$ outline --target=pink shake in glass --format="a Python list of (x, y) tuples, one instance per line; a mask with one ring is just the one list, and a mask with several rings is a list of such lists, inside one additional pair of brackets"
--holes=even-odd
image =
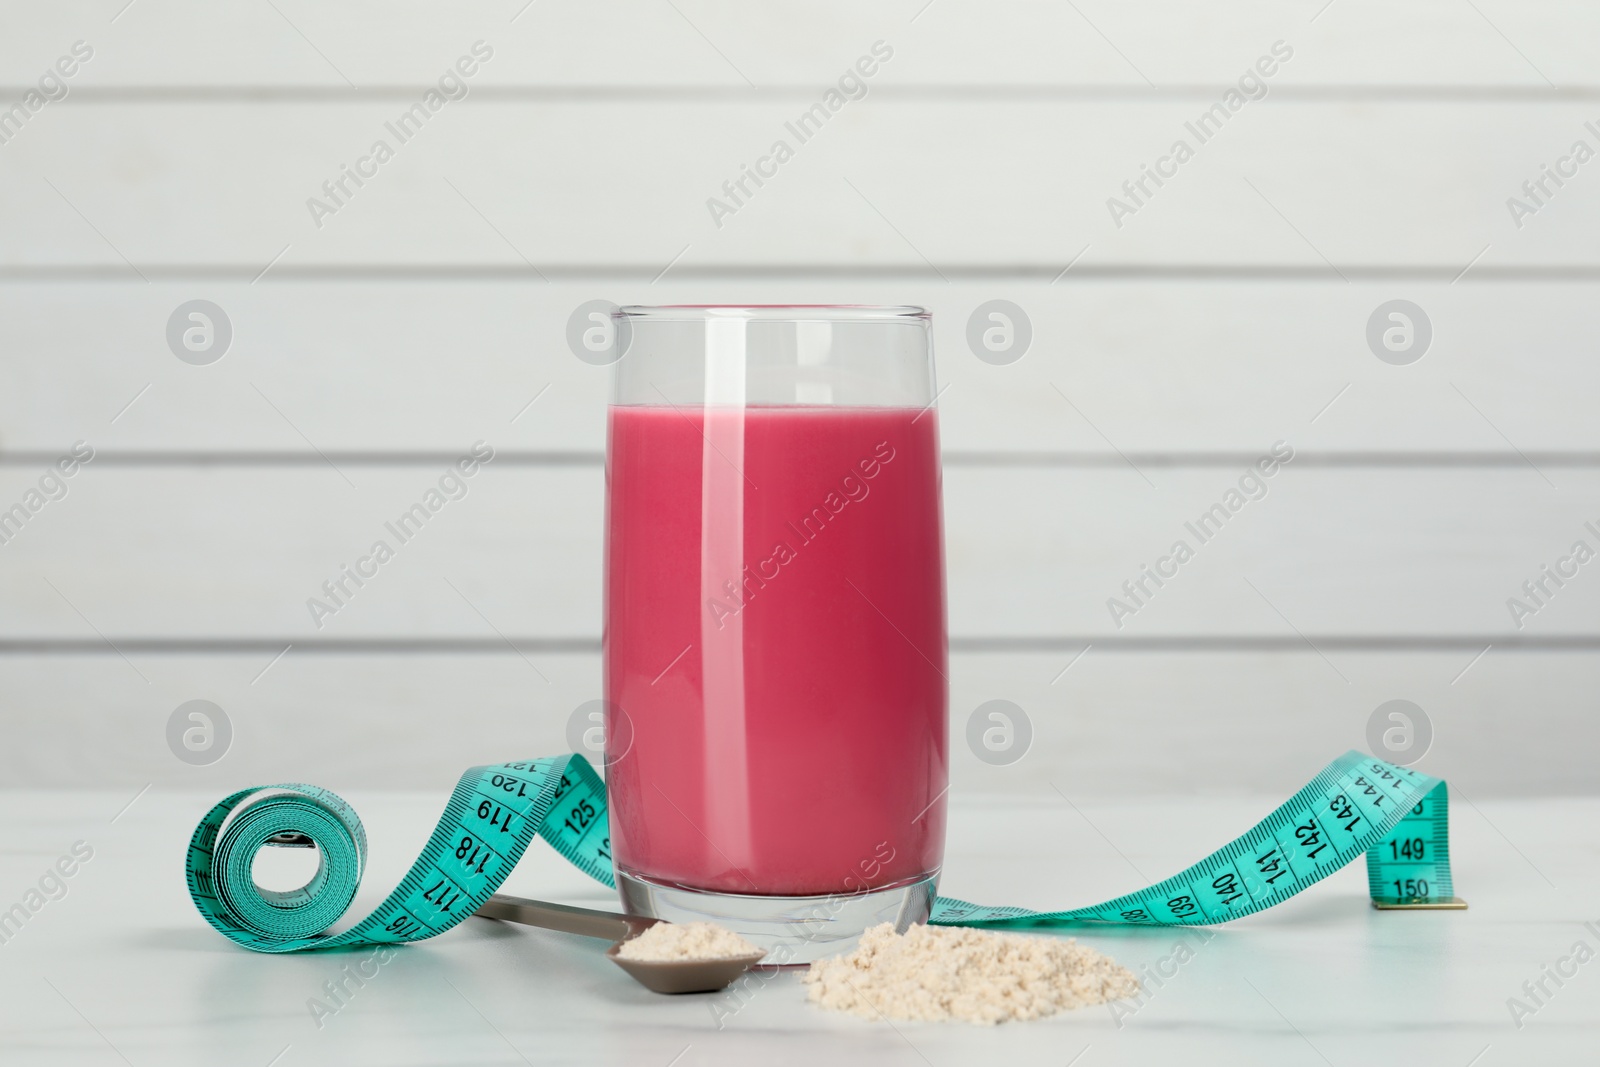
[[(696, 917), (721, 917), (746, 934), (770, 932), (763, 915), (740, 927), (741, 897), (849, 898), (917, 886), (908, 914), (925, 909), (942, 859), (947, 778), (946, 641), (937, 413), (926, 405), (722, 403), (713, 382), (701, 403), (616, 403), (609, 409), (605, 660), (611, 841), (627, 904), (660, 913), (675, 901)], [(752, 394), (749, 345), (762, 334), (746, 323), (740, 336), (744, 395)], [(717, 326), (706, 327), (708, 352), (717, 345)]]

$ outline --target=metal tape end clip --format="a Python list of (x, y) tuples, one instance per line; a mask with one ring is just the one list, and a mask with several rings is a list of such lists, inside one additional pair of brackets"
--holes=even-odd
[(1382, 911), (1435, 910), (1466, 910), (1468, 905), (1464, 898), (1452, 897), (1433, 899), (1390, 900), (1372, 899), (1372, 905), (1374, 909)]

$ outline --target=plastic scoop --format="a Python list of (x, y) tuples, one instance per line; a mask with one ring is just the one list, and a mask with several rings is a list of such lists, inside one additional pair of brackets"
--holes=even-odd
[(670, 994), (717, 991), (724, 988), (760, 961), (766, 953), (698, 960), (641, 960), (621, 957), (618, 952), (623, 945), (663, 919), (624, 915), (497, 894), (477, 909), (477, 916), (614, 941), (605, 954), (638, 982), (656, 993)]

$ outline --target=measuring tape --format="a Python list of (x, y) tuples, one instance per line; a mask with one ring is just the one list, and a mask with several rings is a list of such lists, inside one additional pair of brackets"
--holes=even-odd
[[(348, 931), (332, 936), (325, 934), (352, 902), (366, 862), (366, 834), (353, 808), (331, 791), (301, 783), (237, 791), (214, 806), (197, 826), (187, 849), (186, 876), (192, 900), (209, 923), (231, 940), (255, 951), (276, 952), (422, 940), (444, 932), (475, 912), (504, 881), (536, 835), (584, 872), (609, 886), (614, 885), (603, 783), (582, 756), (559, 757), (470, 768), (461, 778), (424, 849), (402, 882), (376, 910)], [(253, 858), (262, 847), (286, 844), (319, 848), (319, 866), (307, 886), (287, 892), (260, 889), (252, 877)]]
[(1009, 907), (985, 907), (943, 897), (936, 901), (929, 922), (940, 925), (1019, 926), (1091, 922), (1161, 925), (1208, 925), (1258, 912), (1284, 901), (1366, 853), (1371, 900), (1380, 909), (1465, 907), (1453, 894), (1448, 841), (1448, 794), (1445, 782), (1351, 750), (1327, 766), (1314, 779), (1245, 834), (1184, 871), (1153, 886), (1089, 908), (1047, 913)]
[[(536, 836), (596, 881), (614, 887), (604, 784), (581, 754), (471, 768), (461, 778), (422, 853), (400, 884), (376, 910), (344, 933), (326, 934), (353, 901), (366, 862), (366, 834), (354, 810), (339, 795), (312, 785), (289, 784), (241, 790), (223, 799), (203, 817), (188, 844), (185, 879), (201, 916), (230, 940), (254, 951), (277, 952), (423, 940), (444, 932), (471, 915), (498, 889)], [(1454, 896), (1449, 862), (1447, 789), (1443, 781), (1352, 751), (1336, 760), (1250, 831), (1200, 862), (1161, 883), (1090, 908), (1049, 912), (982, 906), (947, 898), (936, 899), (929, 922), (938, 925), (1013, 927), (1090, 923), (1200, 925), (1224, 922), (1280, 903), (1366, 853), (1372, 902), (1379, 908), (1464, 908)], [(285, 893), (255, 885), (251, 864), (260, 848), (287, 845), (319, 848), (320, 862), (308, 885)]]

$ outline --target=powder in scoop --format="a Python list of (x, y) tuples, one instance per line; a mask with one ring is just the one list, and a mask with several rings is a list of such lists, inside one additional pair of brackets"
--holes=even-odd
[(1137, 995), (1140, 986), (1132, 973), (1105, 956), (1071, 939), (1030, 936), (969, 928), (914, 925), (901, 936), (887, 922), (866, 931), (853, 953), (812, 963), (803, 979), (810, 988), (808, 1000), (823, 1007), (867, 1017), (922, 1021), (956, 1020), (991, 1025), (1005, 1021), (1034, 1019), (1071, 1009)]
[(652, 925), (637, 937), (623, 942), (617, 953), (622, 958), (647, 961), (673, 961), (717, 959), (755, 954), (762, 951), (736, 933), (713, 923), (699, 921), (680, 924), (661, 922)]

